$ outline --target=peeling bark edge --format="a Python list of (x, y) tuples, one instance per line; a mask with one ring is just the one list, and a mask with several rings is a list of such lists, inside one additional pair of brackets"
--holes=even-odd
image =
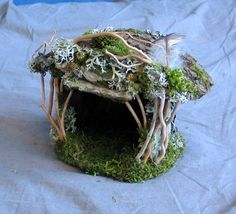
[(93, 84), (83, 80), (76, 80), (76, 82), (72, 81), (65, 80), (64, 85), (71, 89), (73, 89), (88, 93), (94, 94), (98, 96), (114, 100), (120, 102), (125, 102), (130, 101), (132, 100), (132, 96), (126, 93), (122, 92), (117, 92), (113, 90), (108, 89), (100, 86), (97, 86)]

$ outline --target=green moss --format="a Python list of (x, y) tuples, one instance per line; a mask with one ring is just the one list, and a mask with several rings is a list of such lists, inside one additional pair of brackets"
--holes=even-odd
[(127, 48), (123, 41), (117, 38), (116, 38), (109, 36), (100, 36), (93, 39), (92, 40), (92, 44), (94, 47), (99, 49), (103, 51), (107, 50), (108, 51), (114, 54), (123, 56), (124, 55), (128, 55), (130, 51), (129, 48)]
[(60, 78), (65, 74), (63, 72), (55, 67), (55, 64), (53, 64), (50, 68), (50, 73), (53, 78)]
[(127, 32), (137, 34), (142, 34), (140, 35), (145, 34), (149, 34), (145, 31), (144, 31), (136, 29), (131, 28), (127, 29), (123, 28), (120, 28), (115, 31), (122, 32)]
[(136, 72), (134, 75), (133, 80), (135, 83), (135, 90), (136, 90), (142, 93), (145, 99), (149, 99), (150, 97), (150, 92), (154, 86), (153, 82), (149, 79), (148, 74), (146, 72), (140, 71), (141, 72)]
[(199, 94), (199, 90), (198, 89), (191, 80), (186, 79), (182, 70), (178, 68), (174, 69), (169, 68), (165, 68), (165, 71), (168, 82), (168, 90), (170, 94), (174, 93), (176, 91), (180, 93), (186, 92), (197, 96)]
[(82, 133), (75, 135), (68, 135), (67, 141), (64, 143), (57, 143), (55, 147), (56, 153), (60, 159), (71, 165), (79, 168), (86, 173), (94, 175), (102, 175), (114, 178), (121, 181), (132, 182), (142, 182), (160, 175), (166, 172), (173, 167), (178, 158), (184, 153), (184, 147), (176, 147), (171, 140), (165, 157), (160, 164), (156, 165), (152, 162), (144, 163), (140, 163), (135, 160), (135, 154), (138, 152), (131, 146), (126, 145), (130, 145), (125, 137), (116, 138), (100, 136), (96, 134), (91, 135)]
[(88, 31), (84, 32), (83, 36), (84, 35), (93, 34), (94, 30), (95, 29), (89, 29)]
[(206, 86), (207, 90), (209, 90), (211, 86), (211, 84), (209, 80), (208, 74), (199, 66), (196, 64), (195, 64), (190, 67), (191, 71), (192, 71), (197, 74), (198, 79)]

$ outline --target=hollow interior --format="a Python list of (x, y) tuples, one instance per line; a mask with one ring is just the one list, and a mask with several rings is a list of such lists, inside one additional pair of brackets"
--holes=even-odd
[[(124, 103), (115, 102), (115, 101), (84, 92), (76, 92), (73, 96), (71, 100), (71, 105), (76, 108), (77, 114), (77, 122), (76, 124), (79, 130), (82, 130), (85, 134), (92, 135), (96, 135), (103, 136), (107, 138), (112, 138), (114, 143), (116, 138), (123, 139), (123, 143), (119, 139), (119, 143), (121, 147), (125, 145), (132, 147), (138, 147), (138, 137), (139, 137), (137, 125), (133, 117)], [(137, 105), (136, 100), (130, 103), (134, 109), (137, 114), (140, 119), (141, 117), (140, 112)]]

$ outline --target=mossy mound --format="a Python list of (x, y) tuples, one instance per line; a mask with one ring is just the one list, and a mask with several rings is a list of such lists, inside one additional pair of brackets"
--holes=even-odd
[(135, 160), (136, 148), (129, 143), (127, 138), (123, 136), (118, 137), (102, 136), (95, 134), (81, 132), (76, 135), (68, 135), (67, 140), (63, 143), (57, 142), (55, 148), (56, 153), (59, 159), (62, 160), (71, 165), (77, 167), (86, 173), (93, 175), (99, 175), (111, 177), (118, 180), (128, 182), (141, 182), (158, 176), (166, 172), (174, 166), (177, 160), (181, 157), (184, 152), (185, 145), (182, 136), (178, 133), (181, 139), (180, 146), (172, 140), (177, 138), (170, 136), (170, 140), (166, 156), (159, 165), (152, 162), (138, 162)]

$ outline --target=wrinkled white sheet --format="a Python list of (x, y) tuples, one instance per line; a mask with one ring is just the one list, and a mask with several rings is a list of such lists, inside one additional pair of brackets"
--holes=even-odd
[[(159, 213), (163, 214), (176, 213), (196, 213), (213, 214), (236, 213), (236, 133), (235, 129), (236, 121), (236, 25), (235, 21), (236, 5), (236, 0), (194, 1), (195, 0), (178, 1), (165, 0), (135, 1), (128, 3), (77, 3), (52, 5), (38, 4), (19, 7), (14, 6), (6, 0), (0, 0), (0, 160), (0, 214), (24, 214), (97, 213), (108, 214), (137, 213), (142, 214)], [(139, 28), (144, 29), (159, 30), (163, 33), (177, 32), (187, 35), (186, 47), (203, 65), (213, 77), (215, 84), (210, 93), (198, 101), (189, 103), (181, 106), (178, 112), (177, 124), (180, 131), (184, 133), (188, 146), (184, 156), (170, 172), (160, 177), (141, 184), (131, 184), (118, 182), (104, 177), (94, 177), (80, 173), (77, 169), (69, 166), (57, 160), (48, 136), (49, 124), (40, 107), (40, 83), (38, 75), (31, 74), (27, 68), (27, 62), (36, 48), (50, 38), (52, 32), (56, 30), (58, 36), (73, 38), (88, 29), (106, 27), (106, 26)]]

